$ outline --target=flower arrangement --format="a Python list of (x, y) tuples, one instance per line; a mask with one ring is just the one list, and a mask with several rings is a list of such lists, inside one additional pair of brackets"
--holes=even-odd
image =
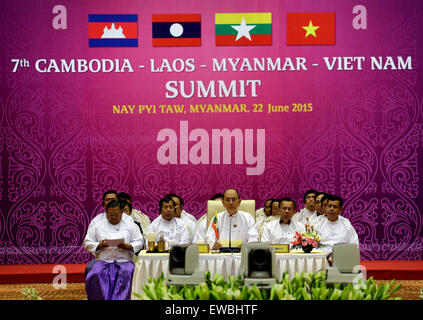
[(290, 243), (293, 245), (293, 248), (299, 248), (303, 249), (303, 251), (307, 253), (311, 252), (313, 248), (318, 248), (322, 246), (320, 243), (321, 239), (317, 231), (315, 229), (314, 231), (314, 226), (309, 224), (308, 221), (308, 217), (305, 226), (305, 232), (299, 233), (297, 231), (295, 236), (294, 237), (294, 241)]

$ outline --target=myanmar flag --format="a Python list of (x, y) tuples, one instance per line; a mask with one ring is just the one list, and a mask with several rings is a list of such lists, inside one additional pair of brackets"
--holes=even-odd
[(215, 13), (215, 20), (216, 46), (239, 46), (262, 45), (272, 45), (272, 18), (271, 13)]
[(218, 223), (217, 216), (217, 212), (216, 212), (214, 217), (213, 217), (211, 225), (215, 233), (215, 234), (217, 241), (220, 237), (219, 230), (217, 226), (217, 221)]
[(335, 45), (335, 12), (330, 12), (328, 13), (287, 13), (287, 45)]
[(154, 47), (161, 46), (201, 46), (201, 14), (152, 14), (152, 31), (153, 45)]

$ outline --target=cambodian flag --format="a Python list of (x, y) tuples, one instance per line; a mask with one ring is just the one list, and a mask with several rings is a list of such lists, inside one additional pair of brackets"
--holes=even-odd
[(89, 41), (89, 47), (138, 47), (138, 14), (89, 14), (88, 17)]

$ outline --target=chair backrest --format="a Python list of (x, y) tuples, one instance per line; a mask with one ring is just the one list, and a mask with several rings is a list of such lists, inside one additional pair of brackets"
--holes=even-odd
[[(220, 212), (225, 211), (225, 209), (221, 201), (208, 200), (207, 205), (207, 227), (209, 226), (210, 222), (215, 214)], [(255, 200), (241, 200), (240, 207), (239, 205), (239, 210), (242, 211), (250, 213), (253, 217), (255, 220)]]
[(355, 266), (360, 265), (360, 253), (359, 248), (357, 244), (347, 244), (341, 243), (343, 244), (335, 244), (333, 247), (333, 266), (337, 268), (341, 273), (352, 273)]

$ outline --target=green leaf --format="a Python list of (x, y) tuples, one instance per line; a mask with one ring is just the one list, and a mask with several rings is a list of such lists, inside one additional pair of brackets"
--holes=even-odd
[(212, 299), (210, 300), (220, 300), (220, 296), (216, 293), (212, 291), (210, 292), (210, 296)]
[(143, 290), (145, 294), (149, 299), (153, 300), (157, 300), (154, 284), (151, 282), (143, 286), (142, 287)]
[[(402, 285), (402, 283), (400, 283), (396, 285), (387, 296), (386, 299), (390, 299), (390, 298), (392, 295), (393, 294), (398, 290), (399, 290)], [(401, 297), (400, 299), (402, 299)]]
[(283, 284), (279, 284), (274, 286), (275, 288), (275, 290), (278, 300), (281, 300), (283, 298), (284, 294), (284, 286)]
[(322, 300), (326, 300), (330, 291), (329, 289), (325, 288), (321, 288), (320, 292), (320, 296), (319, 299)]
[(141, 299), (143, 299), (143, 296), (140, 294), (136, 292), (133, 292), (133, 295), (138, 298)]
[(256, 299), (259, 300), (263, 300), (263, 297), (259, 289), (255, 283), (252, 288), (252, 292)]
[(351, 285), (346, 286), (342, 291), (341, 298), (341, 300), (348, 300), (349, 294), (351, 291)]
[(294, 292), (293, 296), (294, 296), (296, 300), (302, 300), (303, 297), (302, 296), (301, 288), (299, 288)]
[(211, 273), (212, 272), (208, 271), (205, 273), (205, 277), (206, 281), (211, 281)]
[(342, 293), (342, 291), (336, 288), (335, 288), (332, 293), (329, 300), (339, 300), (340, 297)]
[(199, 299), (202, 300), (209, 300), (210, 298), (210, 291), (206, 283), (205, 284), (204, 282), (199, 285), (200, 292)]
[(304, 300), (311, 300), (311, 298), (307, 292), (306, 292), (305, 288), (301, 288), (299, 289), (301, 292), (302, 296)]
[(277, 300), (275, 299), (276, 297), (276, 291), (275, 287), (276, 285), (271, 288), (269, 300)]
[(268, 300), (268, 297), (267, 290), (263, 289), (261, 289), (261, 293), (263, 298), (263, 300)]
[(311, 288), (311, 299), (314, 300), (319, 300), (320, 296), (320, 292), (322, 290), (319, 288)]

